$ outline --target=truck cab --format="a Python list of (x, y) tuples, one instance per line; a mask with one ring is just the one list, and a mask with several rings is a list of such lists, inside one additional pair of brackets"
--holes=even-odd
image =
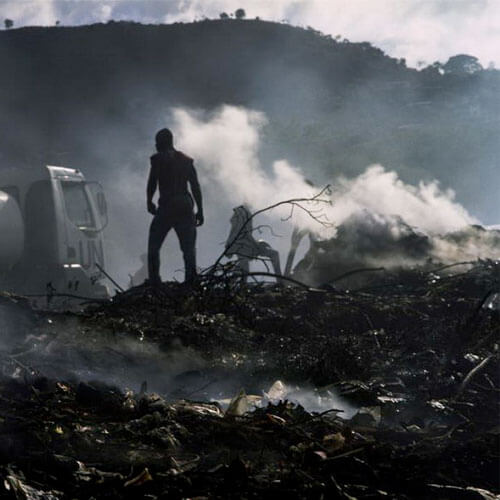
[(107, 208), (103, 191), (99, 184), (87, 181), (79, 170), (57, 166), (48, 165), (38, 170), (14, 169), (0, 170), (0, 191), (3, 201), (0, 205), (0, 227), (9, 219), (9, 229), (5, 230), (0, 252), (0, 289), (31, 296), (79, 296), (93, 298), (108, 297), (108, 290), (101, 282), (104, 277), (101, 271), (105, 264), (103, 232), (107, 224)]

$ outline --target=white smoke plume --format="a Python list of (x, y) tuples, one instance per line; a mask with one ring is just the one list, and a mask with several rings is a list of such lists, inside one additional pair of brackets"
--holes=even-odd
[(418, 186), (413, 186), (402, 181), (394, 171), (386, 171), (382, 165), (372, 165), (362, 174), (354, 179), (341, 178), (337, 180), (338, 189), (334, 198), (334, 205), (332, 211), (333, 220), (340, 223), (355, 213), (365, 210), (388, 217), (399, 216), (409, 225), (429, 234), (439, 234), (461, 229), (468, 225), (478, 223), (477, 219), (470, 215), (465, 208), (455, 201), (455, 194), (452, 189), (442, 190), (436, 181), (428, 183), (420, 182)]
[(205, 178), (217, 189), (225, 193), (225, 198), (235, 205), (247, 204), (255, 210), (287, 199), (314, 196), (318, 191), (307, 184), (301, 172), (284, 160), (273, 162), (270, 173), (264, 169), (258, 158), (262, 129), (266, 122), (265, 114), (232, 106), (223, 106), (206, 120), (202, 114), (177, 108), (173, 114), (179, 142), (193, 155), (198, 158)]
[[(256, 210), (280, 201), (292, 198), (312, 197), (320, 190), (309, 185), (300, 169), (291, 165), (284, 159), (275, 161), (268, 170), (260, 163), (258, 154), (266, 120), (265, 116), (261, 113), (233, 106), (224, 106), (207, 118), (201, 113), (177, 108), (173, 114), (179, 143), (197, 159), (204, 177), (224, 198), (234, 204), (246, 203)], [(436, 182), (426, 183), (422, 182), (416, 187), (400, 181), (396, 172), (386, 170), (380, 165), (372, 165), (363, 174), (354, 179), (340, 178), (333, 180), (332, 206), (324, 206), (331, 223), (340, 224), (354, 214), (365, 210), (385, 216), (400, 216), (408, 224), (428, 233), (436, 234), (456, 230), (478, 221), (454, 200), (455, 195), (451, 189), (442, 190)], [(313, 219), (304, 216), (294, 219), (294, 223), (308, 229), (319, 230), (320, 226)], [(288, 207), (277, 212), (282, 216), (290, 211)]]
[[(452, 190), (441, 188), (437, 182), (421, 183), (415, 186), (402, 181), (396, 172), (386, 170), (382, 165), (372, 165), (356, 178), (315, 179), (317, 186), (311, 187), (306, 181), (307, 171), (290, 164), (286, 159), (279, 159), (270, 164), (263, 164), (259, 156), (266, 130), (267, 119), (263, 113), (239, 107), (225, 105), (211, 112), (179, 108), (165, 111), (162, 123), (173, 130), (177, 148), (194, 158), (203, 191), (206, 223), (198, 232), (198, 265), (202, 268), (210, 266), (222, 252), (229, 233), (229, 221), (234, 207), (246, 203), (255, 211), (286, 199), (314, 196), (327, 182), (332, 185), (331, 205), (320, 205), (334, 227), (353, 220), (363, 220), (364, 242), (378, 238), (374, 235), (387, 235), (396, 240), (408, 232), (397, 221), (403, 221), (414, 230), (430, 238), (433, 250), (431, 257), (446, 262), (495, 256), (495, 239), (487, 238), (485, 234), (467, 234), (464, 240), (442, 239), (440, 235), (454, 231), (468, 231), (469, 225), (479, 223), (456, 199)], [(109, 185), (111, 220), (107, 241), (109, 269), (126, 287), (128, 275), (140, 267), (139, 256), (146, 251), (147, 233), (150, 218), (145, 209), (145, 188), (147, 173), (147, 159), (153, 150), (140, 150), (133, 168)], [(284, 206), (256, 218), (255, 225), (270, 225), (279, 238), (266, 229), (254, 236), (264, 239), (280, 252), (283, 263), (290, 247), (290, 237), (294, 225), (318, 234), (321, 239), (334, 237), (336, 228), (327, 229), (299, 210), (295, 210), (292, 219), (283, 221), (290, 213), (290, 207)], [(175, 236), (170, 234), (162, 250), (162, 275), (164, 279), (183, 279), (183, 263)], [(361, 253), (357, 240), (353, 239), (346, 247), (362, 255), (371, 255), (372, 242)], [(367, 213), (378, 222), (378, 229), (365, 234), (366, 224), (370, 224)], [(308, 248), (305, 239), (296, 256), (296, 264)], [(393, 263), (405, 261), (405, 256), (386, 255)], [(349, 234), (356, 234), (355, 227)]]
[[(245, 203), (257, 210), (286, 199), (314, 196), (321, 189), (309, 185), (300, 169), (282, 158), (269, 166), (262, 165), (259, 156), (262, 138), (265, 132), (266, 118), (262, 113), (235, 106), (224, 106), (209, 114), (185, 109), (173, 110), (173, 126), (179, 147), (194, 157), (201, 177), (209, 193), (214, 212), (223, 208), (227, 214), (219, 226), (223, 233), (232, 207)], [(330, 180), (333, 191), (331, 197), (332, 205), (324, 205), (324, 212), (332, 224), (338, 226), (347, 221), (363, 218), (366, 213), (377, 219), (378, 224), (387, 226), (392, 238), (397, 239), (408, 232), (407, 226), (431, 240), (433, 251), (431, 255), (421, 255), (422, 259), (432, 257), (445, 262), (495, 256), (494, 241), (483, 236), (467, 235), (468, 227), (480, 222), (455, 200), (455, 193), (450, 189), (442, 189), (437, 182), (421, 182), (416, 186), (403, 182), (395, 171), (388, 171), (381, 165), (367, 166), (364, 173), (353, 179), (342, 177)], [(266, 214), (267, 220), (281, 235), (289, 235), (293, 225), (315, 232), (322, 238), (333, 237), (335, 230), (325, 230), (318, 222), (299, 211), (290, 221), (282, 222), (291, 211), (285, 206)], [(289, 248), (289, 238), (267, 240), (284, 254)], [(446, 233), (463, 231), (463, 238), (457, 240), (442, 238)], [(402, 263), (405, 256), (394, 257), (392, 261)], [(218, 224), (221, 220), (208, 223)]]

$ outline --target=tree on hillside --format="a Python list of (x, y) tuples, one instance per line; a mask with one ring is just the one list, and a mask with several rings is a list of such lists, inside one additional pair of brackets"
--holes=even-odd
[(221, 12), (219, 16), (220, 18), (221, 19), (228, 19), (229, 17), (229, 16), (226, 12), (222, 12), (222, 14)]
[(460, 54), (455, 56), (450, 57), (447, 62), (443, 65), (443, 69), (445, 73), (458, 75), (462, 75), (471, 74), (483, 70), (482, 66), (479, 62), (477, 57), (472, 56), (464, 54)]
[(5, 29), (9, 29), (13, 27), (14, 23), (13, 20), (9, 19), (5, 19), (4, 21)]
[(240, 8), (235, 11), (235, 15), (236, 19), (242, 19), (246, 17), (246, 13), (244, 9)]

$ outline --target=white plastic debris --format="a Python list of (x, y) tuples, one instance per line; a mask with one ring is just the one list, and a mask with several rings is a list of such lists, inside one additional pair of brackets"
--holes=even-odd
[(285, 384), (279, 380), (275, 381), (267, 392), (264, 392), (264, 396), (268, 399), (272, 401), (277, 401), (284, 400), (289, 391)]
[(495, 292), (497, 293), (493, 293), (487, 298), (482, 307), (493, 311), (500, 311), (500, 292)]

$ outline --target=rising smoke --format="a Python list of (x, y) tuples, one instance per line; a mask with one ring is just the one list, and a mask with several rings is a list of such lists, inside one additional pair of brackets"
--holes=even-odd
[[(262, 165), (259, 154), (266, 119), (264, 114), (232, 106), (224, 106), (204, 119), (200, 113), (177, 109), (173, 113), (175, 126), (181, 144), (197, 158), (203, 175), (213, 189), (224, 194), (224, 198), (234, 204), (245, 202), (256, 210), (280, 201), (291, 198), (315, 196), (321, 187), (311, 187), (304, 176), (304, 170), (292, 165), (285, 159), (277, 160), (268, 168)], [(333, 183), (332, 207), (325, 207), (325, 211), (332, 223), (341, 224), (348, 218), (365, 210), (384, 216), (399, 216), (409, 225), (430, 234), (440, 234), (461, 229), (479, 221), (455, 200), (455, 193), (450, 189), (442, 190), (437, 182), (420, 182), (417, 187), (403, 182), (394, 171), (386, 171), (382, 165), (374, 165), (366, 168), (364, 173), (352, 180), (342, 176), (324, 180)], [(319, 230), (318, 224), (312, 218), (302, 217), (292, 221), (304, 229)], [(285, 208), (277, 213), (281, 216), (289, 210)]]
[(281, 201), (294, 198), (314, 196), (317, 190), (308, 185), (300, 171), (292, 166), (285, 160), (280, 160), (273, 163), (269, 169), (264, 168), (259, 159), (259, 152), (263, 128), (266, 123), (265, 114), (232, 106), (223, 106), (205, 120), (199, 113), (176, 109), (173, 114), (175, 127), (178, 131), (179, 142), (198, 159), (202, 173), (211, 186), (224, 194), (226, 199), (235, 206), (244, 203), (256, 210)]
[[(454, 190), (441, 188), (437, 181), (421, 182), (416, 186), (402, 181), (396, 172), (387, 170), (381, 165), (368, 166), (362, 174), (354, 178), (341, 177), (316, 179), (316, 187), (311, 187), (305, 176), (305, 170), (282, 158), (267, 165), (260, 159), (260, 152), (267, 124), (266, 114), (245, 108), (225, 105), (212, 112), (178, 108), (165, 113), (165, 123), (171, 124), (176, 140), (176, 147), (194, 158), (205, 197), (206, 224), (198, 232), (199, 267), (205, 267), (211, 264), (223, 250), (223, 244), (229, 232), (229, 221), (233, 208), (244, 203), (255, 211), (284, 200), (314, 196), (328, 183), (332, 185), (331, 205), (322, 205), (320, 209), (334, 227), (326, 228), (302, 211), (294, 211), (292, 219), (284, 221), (290, 214), (290, 206), (283, 206), (266, 213), (256, 220), (259, 225), (271, 225), (277, 237), (268, 231), (254, 235), (265, 240), (280, 251), (283, 262), (289, 249), (290, 236), (294, 225), (312, 232), (322, 239), (334, 237), (336, 228), (348, 225), (351, 229), (342, 233), (347, 257), (373, 264), (414, 264), (429, 258), (443, 262), (496, 257), (497, 237), (487, 232), (470, 231), (469, 225), (480, 223), (456, 200)], [(138, 256), (144, 252), (149, 217), (144, 210), (146, 172), (146, 168), (123, 175), (115, 186), (116, 194), (114, 225), (109, 238), (111, 245), (111, 261), (120, 265), (112, 270), (122, 277), (125, 269), (131, 271), (139, 265)], [(173, 235), (169, 235), (163, 254), (164, 258), (163, 277), (182, 280), (182, 259)], [(395, 248), (393, 243), (408, 237), (408, 231), (428, 240), (429, 244), (410, 251)], [(142, 153), (144, 165), (150, 152)], [(458, 233), (453, 239), (446, 235), (452, 232)]]
[[(231, 106), (223, 106), (212, 113), (178, 108), (165, 113), (164, 122), (172, 128), (175, 138), (175, 146), (194, 159), (202, 187), (204, 199), (206, 223), (198, 232), (198, 266), (209, 267), (224, 249), (223, 245), (229, 233), (229, 222), (233, 208), (244, 203), (257, 210), (286, 199), (313, 196), (318, 191), (307, 184), (301, 172), (284, 160), (276, 161), (267, 169), (259, 158), (263, 130), (267, 121), (264, 114), (243, 108)], [(109, 239), (110, 268), (115, 276), (124, 276), (124, 268), (130, 272), (139, 265), (139, 257), (146, 249), (147, 228), (150, 218), (145, 211), (145, 189), (147, 169), (135, 165), (145, 165), (152, 150), (138, 151), (138, 158), (127, 172), (112, 183), (109, 191), (112, 223), (110, 229)], [(289, 222), (283, 223), (280, 219), (289, 215), (290, 208), (284, 207), (258, 219), (260, 224), (272, 224), (275, 232), (284, 237), (275, 239), (268, 231), (255, 237), (264, 237), (284, 253), (287, 249), (292, 226)], [(163, 253), (163, 278), (182, 280), (182, 260), (174, 234), (169, 234)], [(320, 228), (310, 218), (297, 214), (293, 221), (316, 230)]]
[[(174, 125), (181, 148), (187, 151), (197, 159), (204, 180), (209, 183), (211, 189), (224, 194), (224, 199), (233, 204), (247, 203), (256, 210), (286, 199), (313, 196), (321, 189), (311, 187), (306, 180), (303, 170), (290, 164), (286, 159), (277, 160), (267, 169), (258, 158), (266, 119), (264, 114), (239, 107), (224, 106), (207, 117), (201, 113), (177, 108), (173, 113)], [(387, 216), (399, 215), (410, 225), (434, 234), (460, 229), (470, 224), (479, 223), (455, 199), (453, 189), (442, 190), (436, 181), (413, 186), (400, 180), (396, 172), (386, 171), (382, 165), (368, 166), (364, 173), (352, 180), (341, 176), (330, 181), (334, 191), (332, 208), (325, 209), (332, 223), (339, 224), (355, 213), (365, 210)], [(294, 222), (309, 230), (319, 229), (314, 221), (306, 217)]]
[(409, 225), (427, 233), (434, 234), (444, 233), (462, 228), (478, 221), (467, 212), (460, 204), (455, 201), (455, 193), (450, 189), (442, 190), (436, 181), (428, 183), (422, 182), (415, 186), (402, 182), (395, 171), (386, 171), (382, 165), (374, 165), (367, 168), (363, 174), (354, 179), (347, 179), (341, 176), (337, 181), (338, 189), (332, 214), (340, 224), (347, 218), (364, 210), (384, 216), (399, 216)]

